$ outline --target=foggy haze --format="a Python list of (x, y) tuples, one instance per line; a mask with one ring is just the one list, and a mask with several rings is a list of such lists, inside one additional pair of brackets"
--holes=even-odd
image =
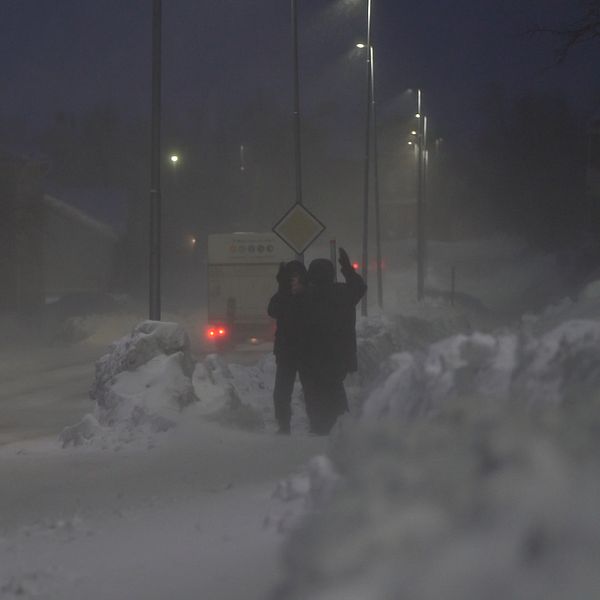
[[(474, 1), (294, 0), (176, 0), (4, 0), (0, 13), (0, 47), (5, 82), (0, 109), (0, 482), (0, 599), (199, 598), (223, 599), (378, 598), (492, 598), (531, 598), (589, 597), (598, 584), (592, 560), (600, 544), (592, 506), (597, 506), (597, 423), (600, 379), (600, 79), (598, 75), (600, 6), (597, 0)], [(267, 315), (267, 302), (282, 289), (280, 262), (333, 258), (339, 285), (348, 278), (337, 265), (341, 246), (369, 288), (356, 313), (358, 368), (344, 379), (349, 408), (328, 436), (314, 436), (300, 379), (291, 390), (291, 436), (276, 435), (274, 331), (281, 324)], [(162, 4), (161, 117), (153, 122), (153, 7)], [(273, 229), (300, 198), (310, 217), (282, 233)], [(299, 115), (294, 121), (294, 72), (291, 16), (297, 8)], [(372, 81), (367, 79), (367, 7), (371, 6)], [(158, 238), (152, 204), (159, 193), (161, 202)], [(153, 145), (152, 126), (160, 124), (160, 145)]]

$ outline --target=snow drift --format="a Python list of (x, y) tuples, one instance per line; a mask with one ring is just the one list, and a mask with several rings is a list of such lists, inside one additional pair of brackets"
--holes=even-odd
[(393, 355), (385, 366), (389, 374), (384, 382), (365, 402), (362, 412), (363, 419), (389, 417), (407, 419), (440, 411), (442, 405), (463, 397), (478, 397), (481, 403), (513, 403), (542, 409), (568, 402), (586, 402), (600, 390), (600, 322), (587, 320), (575, 320), (565, 322), (540, 336), (523, 333), (457, 335), (432, 345), (426, 353), (402, 353)]
[(164, 431), (173, 426), (181, 410), (196, 401), (191, 378), (193, 366), (189, 349), (189, 340), (185, 330), (176, 323), (145, 321), (135, 327), (131, 334), (118, 340), (111, 345), (108, 352), (97, 361), (95, 377), (89, 396), (95, 401), (94, 413), (86, 416), (76, 425), (65, 428), (59, 436), (63, 446), (80, 444), (95, 437), (103, 431), (113, 427), (121, 432), (131, 432), (137, 428), (144, 428), (151, 432)]
[[(138, 439), (147, 440), (155, 434), (172, 429), (181, 419), (204, 418), (226, 425), (248, 430), (259, 430), (274, 425), (272, 395), (275, 373), (275, 363), (273, 355), (265, 356), (253, 366), (228, 364), (216, 354), (211, 354), (195, 365), (190, 352), (189, 339), (184, 329), (176, 323), (145, 321), (135, 327), (132, 333), (112, 343), (108, 352), (97, 361), (94, 380), (89, 394), (95, 403), (93, 412), (85, 416), (79, 423), (65, 428), (58, 437), (63, 446), (77, 446), (95, 439), (106, 447)], [(293, 395), (293, 406), (296, 417), (293, 427), (297, 430), (307, 430), (299, 385)]]
[[(600, 546), (600, 529), (596, 516), (600, 487), (597, 475), (600, 465), (600, 321), (578, 319), (534, 332), (529, 326), (518, 332), (460, 334), (434, 343), (429, 348), (393, 354), (382, 367), (379, 383), (362, 404), (357, 420), (345, 419), (339, 428), (325, 468), (311, 470), (312, 476), (280, 488), (293, 490), (280, 498), (296, 509), (293, 522), (299, 524), (286, 549), (287, 577), (273, 598), (331, 600), (411, 598), (417, 600), (480, 598), (539, 598), (592, 597), (600, 584), (600, 575), (594, 565)], [(329, 490), (322, 496), (313, 490)]]

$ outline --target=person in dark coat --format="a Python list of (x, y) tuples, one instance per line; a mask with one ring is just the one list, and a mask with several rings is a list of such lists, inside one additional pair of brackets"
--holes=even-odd
[(302, 331), (302, 353), (300, 363), (300, 375), (303, 386), (307, 412), (312, 432), (321, 435), (328, 434), (339, 416), (349, 410), (343, 382), (346, 375), (357, 370), (357, 352), (355, 326), (356, 320), (356, 306), (368, 288), (361, 277), (354, 269), (344, 248), (339, 249), (339, 262), (346, 283), (335, 283), (334, 265), (328, 259), (316, 259), (311, 262), (308, 271), (308, 285), (304, 307), (304, 327)]
[(307, 272), (305, 266), (299, 261), (291, 261), (286, 264), (281, 263), (277, 276), (277, 280), (279, 287), (277, 292), (270, 300), (267, 311), (270, 317), (276, 319), (276, 326), (274, 350), (277, 365), (275, 383), (273, 395), (275, 415), (279, 428), (278, 432), (284, 434), (290, 434), (291, 408), (291, 396), (298, 371), (302, 341), (303, 302), (307, 281)]

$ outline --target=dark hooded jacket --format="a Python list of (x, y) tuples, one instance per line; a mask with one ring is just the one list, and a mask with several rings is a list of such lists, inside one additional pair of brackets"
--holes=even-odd
[(302, 283), (306, 285), (307, 273), (303, 264), (298, 261), (291, 261), (285, 265), (283, 276), (286, 280), (280, 283), (279, 291), (272, 296), (267, 309), (268, 315), (277, 321), (273, 351), (278, 361), (298, 361), (301, 353), (304, 312), (305, 293), (292, 294), (290, 282), (292, 276), (296, 275), (300, 276)]
[(304, 310), (305, 329), (303, 334), (302, 364), (313, 373), (343, 378), (346, 374), (357, 370), (357, 351), (355, 325), (356, 321), (356, 306), (366, 291), (366, 286), (361, 276), (353, 270), (345, 273), (346, 283), (334, 283), (334, 267), (330, 260), (324, 259), (314, 259), (310, 265), (308, 272), (309, 285), (306, 296)]

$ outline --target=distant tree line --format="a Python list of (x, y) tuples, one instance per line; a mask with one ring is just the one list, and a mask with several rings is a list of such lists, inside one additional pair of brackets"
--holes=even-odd
[[(598, 207), (585, 196), (586, 119), (558, 94), (529, 94), (509, 99), (499, 86), (491, 86), (483, 96), (479, 109), (480, 134), (466, 140), (447, 139), (438, 148), (432, 143), (428, 198), (432, 236), (448, 239), (502, 232), (518, 235), (543, 248), (556, 251), (581, 244), (584, 238), (597, 239), (600, 226)], [(200, 279), (206, 234), (244, 229), (267, 230), (294, 200), (293, 154), (290, 116), (259, 96), (237, 111), (212, 114), (201, 105), (196, 112), (168, 122), (164, 129), (164, 159), (162, 175), (164, 263), (166, 278), (185, 286), (191, 272)], [(99, 106), (80, 115), (59, 112), (51, 125), (39, 136), (37, 143), (50, 160), (49, 180), (54, 188), (91, 187), (125, 191), (128, 199), (128, 216), (120, 251), (115, 286), (143, 294), (146, 289), (149, 179), (149, 124), (111, 106)], [(304, 180), (305, 201), (327, 224), (345, 228), (345, 236), (360, 243), (362, 188), (362, 157), (333, 150), (327, 125), (331, 107), (305, 115), (303, 122)], [(409, 115), (386, 115), (380, 122), (380, 168), (382, 204), (413, 203), (416, 193), (416, 167), (413, 150), (406, 144), (412, 126)], [(167, 160), (172, 149), (182, 157), (176, 167)], [(384, 212), (386, 236), (393, 238), (394, 230)], [(199, 241), (197, 249), (190, 248), (191, 235)]]

